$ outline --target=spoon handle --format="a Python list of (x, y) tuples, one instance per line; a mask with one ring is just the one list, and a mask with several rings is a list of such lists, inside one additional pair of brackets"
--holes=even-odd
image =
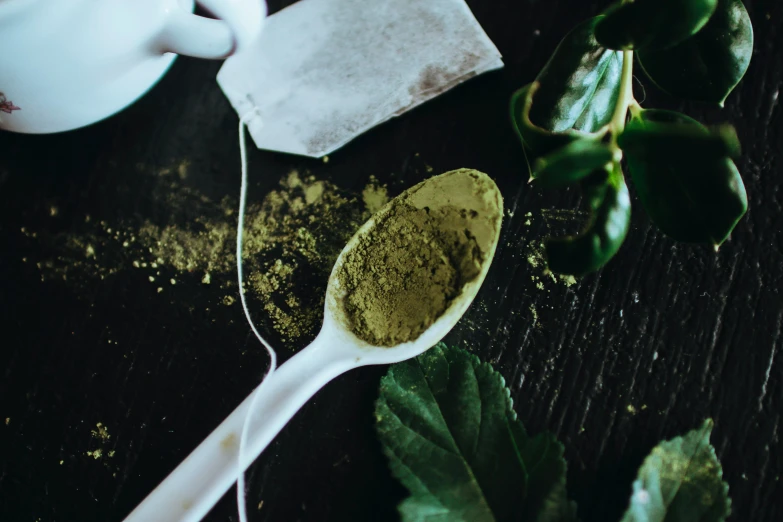
[[(200, 521), (237, 479), (239, 471), (238, 452), (242, 429), (255, 392), (248, 397), (129, 515), (124, 522), (175, 521)], [(253, 418), (248, 428), (242, 471), (246, 469), (260, 454), (301, 407), (324, 385), (339, 375), (356, 366), (350, 359), (336, 357), (330, 342), (320, 340), (320, 335), (313, 343), (290, 359), (264, 380), (254, 405)]]

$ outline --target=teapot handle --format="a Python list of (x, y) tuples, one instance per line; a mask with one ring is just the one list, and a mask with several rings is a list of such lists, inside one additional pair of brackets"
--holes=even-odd
[(197, 0), (198, 3), (216, 16), (218, 20), (198, 16), (181, 7), (176, 7), (170, 10), (163, 30), (156, 41), (157, 50), (161, 52), (169, 52), (206, 59), (222, 59), (250, 45), (260, 32), (267, 13), (266, 0)]

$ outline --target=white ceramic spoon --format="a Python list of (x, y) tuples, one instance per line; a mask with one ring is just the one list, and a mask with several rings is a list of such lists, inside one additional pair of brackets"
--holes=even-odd
[[(464, 169), (446, 173), (429, 179), (408, 190), (409, 202), (418, 208), (452, 205), (476, 211), (489, 219), (465, 221), (473, 236), (479, 237), (484, 259), (480, 274), (464, 286), (461, 293), (438, 319), (414, 341), (391, 347), (370, 346), (350, 332), (340, 303), (341, 291), (336, 275), (344, 257), (356, 245), (358, 238), (374, 228), (378, 218), (389, 211), (390, 203), (361, 227), (340, 254), (331, 273), (326, 294), (324, 320), (321, 331), (313, 342), (268, 376), (256, 401), (252, 422), (248, 427), (247, 445), (242, 453), (248, 457), (247, 466), (261, 453), (301, 407), (328, 382), (347, 371), (363, 366), (397, 363), (419, 355), (440, 341), (461, 318), (478, 292), (490, 266), (498, 241), (503, 210), (500, 192), (490, 178), (480, 172)], [(254, 394), (250, 394), (124, 521), (131, 522), (197, 521), (202, 519), (238, 478), (238, 442)]]

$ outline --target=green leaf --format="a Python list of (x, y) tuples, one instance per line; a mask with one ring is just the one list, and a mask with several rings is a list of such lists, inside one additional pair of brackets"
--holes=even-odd
[[(631, 120), (619, 141), (625, 151), (631, 176), (637, 188), (639, 198), (653, 222), (666, 234), (679, 241), (709, 243), (717, 246), (724, 242), (747, 210), (747, 196), (741, 177), (729, 155), (735, 146), (727, 136), (713, 135), (702, 125), (686, 116), (668, 111), (645, 110)], [(671, 140), (660, 130), (668, 125), (670, 130), (676, 128)]]
[(588, 207), (593, 213), (597, 212), (604, 200), (608, 184), (608, 180), (613, 168), (602, 168), (595, 171), (585, 178), (580, 181), (580, 185), (582, 190), (582, 195), (586, 202)]
[(623, 57), (621, 53), (603, 48), (595, 39), (594, 30), (601, 17), (594, 17), (579, 24), (562, 40), (547, 63), (536, 78), (541, 87), (530, 110), (530, 120), (540, 127), (553, 132), (560, 132), (573, 129), (588, 133), (596, 132), (610, 122), (619, 96)]
[[(711, 129), (707, 129), (695, 120), (689, 122), (682, 120), (686, 124), (655, 121), (647, 115), (643, 126), (634, 124), (629, 126), (618, 138), (618, 144), (625, 152), (633, 154), (644, 154), (647, 149), (665, 151), (674, 158), (680, 158), (690, 155), (698, 157), (706, 156), (711, 157), (715, 156), (738, 157), (741, 151), (740, 144), (734, 128), (729, 125), (718, 126)], [(659, 113), (667, 111), (653, 110), (652, 112)]]
[(645, 109), (632, 116), (636, 119), (642, 118), (641, 119), (650, 123), (673, 124), (692, 124), (698, 126), (702, 126), (702, 124), (693, 118), (682, 113), (674, 111), (659, 109)]
[(574, 28), (561, 42), (534, 82), (522, 88), (512, 96), (511, 107), (513, 125), (524, 145), (537, 155), (543, 155), (578, 139), (582, 139), (599, 132), (610, 122), (619, 95), (622, 66), (622, 53), (607, 50), (596, 43), (593, 33), (594, 28), (600, 16), (586, 21)]
[(700, 428), (656, 446), (641, 467), (634, 483), (630, 505), (621, 522), (722, 522), (731, 514), (731, 502), (728, 496), (728, 485), (722, 481), (722, 470), (709, 439), (713, 424), (712, 420), (708, 418)]
[(696, 34), (705, 26), (716, 9), (717, 0), (637, 0), (630, 3), (616, 3), (605, 12), (605, 17), (596, 26), (595, 35), (598, 42), (608, 48), (628, 50), (633, 49), (663, 49), (671, 47)]
[(559, 520), (566, 522), (574, 518), (544, 518), (551, 513), (575, 513), (564, 495), (565, 463), (562, 457), (562, 446), (549, 435), (528, 436), (513, 410), (510, 395), (502, 377), (489, 366), (463, 350), (448, 347), (441, 343), (415, 359), (393, 365), (381, 382), (380, 396), (376, 404), (377, 431), (392, 472), (410, 492), (410, 496), (399, 505), (403, 521), (460, 521), (471, 522), (525, 520)]
[(576, 520), (576, 504), (567, 499), (566, 490), (566, 463), (563, 456), (564, 448), (551, 434), (543, 433), (531, 438), (527, 434), (519, 421), (510, 421), (511, 431), (528, 475), (528, 487), (525, 504), (516, 519), (521, 521), (546, 522), (572, 522)]
[(534, 168), (532, 176), (542, 187), (560, 187), (584, 179), (594, 171), (605, 166), (613, 160), (613, 152), (608, 145), (594, 139), (584, 139), (573, 142), (545, 157), (538, 160)]
[(641, 50), (638, 55), (641, 66), (656, 85), (667, 93), (681, 98), (716, 103), (722, 106), (725, 100), (747, 71), (753, 52), (754, 35), (750, 18), (741, 0), (718, 0), (717, 9), (707, 25), (696, 35), (671, 48), (664, 50)]
[(535, 82), (520, 89), (512, 95), (511, 104), (512, 122), (515, 130), (523, 145), (537, 154), (544, 154), (562, 147), (575, 140), (583, 139), (584, 134), (573, 130), (555, 133), (533, 124), (529, 117), (530, 108), (533, 102), (533, 97), (541, 85)]
[(628, 190), (618, 165), (615, 165), (607, 183), (599, 183), (586, 186), (586, 196), (593, 211), (586, 230), (576, 237), (547, 240), (545, 247), (549, 267), (553, 272), (578, 276), (597, 270), (605, 264), (617, 253), (627, 234), (630, 224), (630, 200)]

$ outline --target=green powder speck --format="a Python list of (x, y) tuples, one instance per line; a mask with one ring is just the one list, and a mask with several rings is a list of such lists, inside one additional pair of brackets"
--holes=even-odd
[(373, 176), (370, 177), (370, 183), (362, 190), (362, 199), (365, 206), (369, 212), (374, 213), (378, 211), (387, 204), (389, 200), (387, 187), (378, 183), (377, 179)]

